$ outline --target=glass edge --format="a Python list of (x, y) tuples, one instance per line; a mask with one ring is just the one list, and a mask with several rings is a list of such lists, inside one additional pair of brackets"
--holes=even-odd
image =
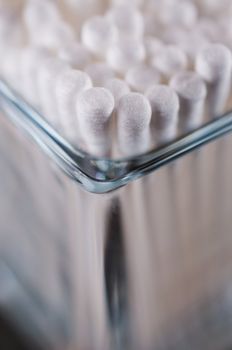
[(170, 144), (136, 157), (117, 160), (94, 158), (75, 148), (55, 131), (43, 117), (20, 96), (2, 79), (0, 79), (0, 106), (5, 115), (16, 125), (25, 131), (52, 160), (71, 178), (80, 184), (86, 191), (97, 193), (104, 193), (112, 191), (161, 167), (202, 146), (207, 143), (232, 131), (232, 110), (189, 134), (178, 139)]

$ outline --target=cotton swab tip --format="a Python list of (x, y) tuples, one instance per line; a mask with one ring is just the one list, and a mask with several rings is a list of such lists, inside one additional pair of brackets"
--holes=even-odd
[(84, 24), (82, 28), (81, 35), (82, 42), (89, 50), (91, 52), (96, 55), (101, 57), (105, 55), (108, 48), (116, 38), (116, 29), (105, 17), (96, 16), (87, 20)]
[(160, 74), (157, 69), (153, 67), (149, 67), (148, 65), (139, 65), (129, 69), (126, 75), (126, 81), (133, 90), (137, 91), (142, 93), (143, 92), (156, 83), (159, 83), (161, 78)]
[(205, 84), (199, 75), (193, 72), (187, 71), (183, 71), (185, 72), (180, 72), (175, 75), (170, 81), (170, 85), (178, 94), (180, 96), (183, 98), (194, 101), (195, 100), (200, 100), (205, 98), (207, 93), (206, 85)]
[(182, 131), (187, 132), (195, 129), (201, 125), (203, 121), (204, 116), (205, 98), (206, 100), (207, 91), (206, 84), (198, 74), (194, 72), (180, 72), (171, 79), (170, 85), (177, 93), (180, 99), (180, 109), (179, 113), (180, 125)]
[(226, 46), (219, 44), (210, 44), (198, 54), (196, 60), (196, 71), (208, 82), (212, 82), (221, 77), (222, 76), (229, 75), (231, 70), (232, 62), (232, 58), (230, 50)]
[(117, 30), (120, 37), (124, 37), (127, 36), (133, 38), (140, 38), (143, 36), (144, 32), (144, 19), (142, 14), (137, 8), (133, 6), (133, 4), (128, 5), (124, 3), (124, 5), (121, 5), (113, 7), (108, 11), (107, 16), (108, 20), (112, 23), (113, 23)]
[(56, 2), (46, 0), (40, 1), (34, 0), (30, 0), (26, 2), (26, 5), (23, 12), (23, 17), (26, 27), (29, 31), (29, 33), (32, 33), (37, 30), (41, 27), (41, 23), (42, 25), (46, 25), (49, 23), (59, 22), (61, 18), (58, 8), (55, 3)]
[(69, 68), (69, 66), (61, 60), (54, 58), (48, 58), (45, 62), (41, 62), (41, 64), (38, 68), (37, 76), (38, 98), (40, 102), (40, 106), (42, 109), (45, 116), (50, 119), (54, 125), (57, 125), (58, 120), (56, 118), (57, 111), (56, 110), (56, 105), (54, 101), (54, 91), (57, 79), (59, 75), (63, 71)]
[(176, 133), (178, 119), (179, 105), (179, 100), (178, 96), (174, 90), (170, 87), (165, 85), (157, 85), (152, 87), (147, 90), (146, 95), (151, 105), (152, 113), (152, 120), (151, 124), (156, 136), (159, 143), (167, 142), (174, 138)]
[(151, 107), (146, 97), (139, 93), (132, 92), (123, 96), (120, 100), (117, 109), (118, 137), (119, 147), (121, 151), (124, 155), (135, 155), (146, 152), (149, 148), (150, 144), (150, 129), (149, 127), (151, 119)]
[(56, 89), (61, 95), (66, 94), (71, 92), (78, 93), (82, 91), (92, 87), (92, 83), (90, 78), (85, 72), (78, 70), (71, 69), (67, 69), (60, 74), (57, 80)]
[(71, 69), (68, 69), (60, 74), (56, 82), (55, 89), (55, 98), (57, 106), (59, 120), (65, 136), (75, 143), (78, 142), (79, 137), (78, 128), (78, 122), (77, 122), (75, 105), (79, 94), (83, 91), (88, 89), (92, 87), (92, 83), (90, 78), (85, 72)]
[(110, 149), (111, 144), (110, 125), (110, 119), (114, 109), (114, 99), (110, 91), (104, 88), (99, 87), (95, 87), (82, 92), (78, 97), (76, 107), (80, 129), (82, 137), (86, 144), (88, 151), (93, 154), (99, 156), (103, 156), (108, 154)]
[(202, 77), (206, 81), (208, 90), (208, 112), (210, 117), (217, 117), (221, 115), (225, 110), (226, 104), (229, 98), (231, 87), (232, 63), (232, 58), (231, 53), (229, 49), (223, 45), (219, 44), (211, 44), (204, 49), (197, 55), (196, 62), (196, 70)]

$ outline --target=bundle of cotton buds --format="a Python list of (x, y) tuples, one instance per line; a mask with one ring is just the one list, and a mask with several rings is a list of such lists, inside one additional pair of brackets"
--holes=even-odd
[[(72, 143), (95, 156), (136, 155), (147, 151), (156, 145), (174, 140), (179, 134), (189, 132), (202, 125), (207, 118), (221, 116), (227, 106), (231, 91), (232, 8), (230, 0), (213, 1), (207, 0), (135, 0), (128, 2), (124, 0), (92, 0), (84, 1), (26, 0), (17, 9), (16, 21), (14, 5), (0, 6), (0, 46), (3, 50), (0, 68), (2, 77), (20, 92), (25, 99), (40, 111), (56, 129)], [(3, 40), (7, 32), (8, 41)], [(124, 149), (128, 144), (128, 152)]]

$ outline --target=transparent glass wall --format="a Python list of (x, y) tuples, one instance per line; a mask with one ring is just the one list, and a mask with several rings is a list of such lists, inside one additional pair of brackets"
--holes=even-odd
[[(0, 105), (4, 110), (0, 118), (0, 166), (1, 172), (0, 197), (0, 308), (16, 325), (22, 334), (31, 339), (43, 349), (62, 350), (86, 349), (91, 350), (135, 349), (139, 350), (168, 349), (224, 350), (232, 346), (232, 286), (231, 282), (232, 268), (232, 165), (231, 160), (232, 138), (230, 134), (222, 135), (232, 127), (229, 114), (213, 124), (208, 131), (180, 141), (156, 155), (147, 155), (142, 159), (111, 163), (104, 160), (77, 162), (81, 171), (80, 180), (77, 166), (72, 174), (54, 156), (56, 151), (62, 161), (70, 160), (70, 151), (63, 148), (63, 154), (53, 148), (53, 136), (36, 133), (36, 126), (22, 120), (20, 114), (12, 116), (8, 109), (9, 105), (2, 100)], [(159, 162), (164, 164), (148, 175), (135, 180)], [(99, 180), (101, 193), (116, 188), (113, 192), (99, 194), (91, 193), (85, 189), (95, 190)], [(199, 144), (197, 149), (185, 154), (193, 141)], [(218, 134), (222, 136), (208, 144), (202, 144)], [(177, 160), (169, 163), (169, 155)], [(93, 169), (98, 169), (92, 179)], [(6, 114), (10, 115), (12, 120), (8, 120)], [(49, 149), (48, 140), (52, 143)]]

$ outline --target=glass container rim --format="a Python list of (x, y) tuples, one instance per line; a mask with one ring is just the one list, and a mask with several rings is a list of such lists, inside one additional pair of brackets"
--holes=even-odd
[(32, 107), (2, 79), (0, 77), (0, 107), (6, 116), (18, 127), (24, 130), (51, 159), (71, 178), (80, 184), (86, 191), (97, 193), (104, 193), (112, 191), (125, 185), (132, 181), (142, 177), (161, 167), (219, 137), (224, 135), (232, 130), (232, 111), (227, 112), (221, 116), (211, 121), (190, 133), (181, 137), (174, 141), (157, 149), (157, 148), (139, 156), (116, 159), (100, 158), (94, 157), (74, 147), (66, 140)]

